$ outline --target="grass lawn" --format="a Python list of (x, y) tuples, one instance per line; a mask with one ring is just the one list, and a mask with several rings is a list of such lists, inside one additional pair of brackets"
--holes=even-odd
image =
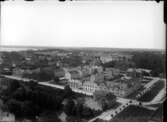
[(163, 105), (161, 105), (153, 114), (151, 117), (151, 121), (152, 120), (160, 122), (163, 122)]
[(115, 122), (117, 120), (124, 120), (128, 118), (142, 118), (149, 119), (153, 113), (155, 111), (147, 110), (147, 109), (136, 106), (129, 106), (126, 108), (120, 113), (113, 118), (114, 119), (110, 121), (113, 122)]
[(150, 91), (146, 92), (143, 96), (138, 99), (139, 101), (148, 102), (152, 100), (153, 100), (153, 99), (159, 92), (163, 87), (164, 89), (165, 84), (164, 81), (159, 81), (153, 84), (154, 85)]

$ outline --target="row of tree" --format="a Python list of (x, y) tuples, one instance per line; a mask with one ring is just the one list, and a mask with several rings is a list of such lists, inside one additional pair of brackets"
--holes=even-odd
[(132, 58), (132, 59), (135, 64), (137, 68), (141, 68), (148, 69), (152, 70), (151, 74), (154, 76), (159, 76), (160, 72), (161, 73), (165, 74), (166, 70), (165, 68), (167, 67), (165, 67), (166, 63), (165, 54), (158, 53), (146, 52), (137, 52), (139, 53), (135, 53), (133, 57)]

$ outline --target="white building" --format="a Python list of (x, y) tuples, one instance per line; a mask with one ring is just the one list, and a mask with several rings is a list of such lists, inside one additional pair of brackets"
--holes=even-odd
[(82, 87), (84, 91), (92, 92), (92, 93), (96, 91), (97, 90), (99, 90), (99, 87), (96, 83), (87, 81), (85, 82), (84, 82)]
[(69, 86), (72, 88), (78, 89), (82, 88), (82, 82), (80, 80), (76, 80), (72, 79), (68, 81)]

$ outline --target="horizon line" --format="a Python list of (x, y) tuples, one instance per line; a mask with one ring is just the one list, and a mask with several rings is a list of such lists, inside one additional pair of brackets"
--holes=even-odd
[(61, 49), (59, 48), (64, 48), (69, 49), (67, 48), (76, 49), (86, 49), (87, 48), (92, 49), (90, 48), (95, 49), (122, 49), (129, 50), (127, 49), (132, 50), (146, 50), (150, 51), (148, 50), (153, 51), (164, 51), (167, 49), (163, 49), (149, 48), (133, 48), (119, 47), (91, 47), (87, 46), (89, 47), (83, 46), (85, 47), (77, 46), (41, 46), (27, 45), (28, 46), (24, 45), (0, 45), (0, 47), (7, 48), (36, 48), (37, 49), (41, 48), (45, 49), (43, 48), (47, 49), (51, 49), (56, 48), (54, 49), (58, 48)]

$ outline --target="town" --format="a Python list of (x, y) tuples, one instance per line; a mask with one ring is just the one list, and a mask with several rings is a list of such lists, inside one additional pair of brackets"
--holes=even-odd
[[(40, 48), (42, 49), (32, 49), (16, 51), (1, 51), (0, 54), (0, 115), (0, 122), (54, 122), (117, 122), (115, 121), (123, 122), (163, 122), (163, 114), (159, 114), (162, 110), (163, 103), (166, 99), (166, 95), (165, 55), (165, 51), (144, 50), (122, 49), (84, 48), (62, 48), (54, 49), (50, 48), (46, 49)], [(138, 117), (137, 115), (142, 115)]]

